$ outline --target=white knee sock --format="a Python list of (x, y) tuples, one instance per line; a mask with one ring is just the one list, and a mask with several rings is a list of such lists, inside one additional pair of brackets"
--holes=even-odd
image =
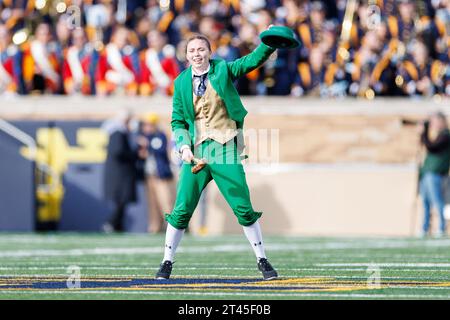
[(244, 226), (243, 229), (245, 234), (251, 245), (258, 260), (261, 258), (266, 258), (262, 237), (260, 225), (258, 221), (255, 222), (255, 223), (249, 226)]
[(168, 223), (167, 226), (165, 242), (165, 248), (163, 262), (167, 260), (173, 262), (174, 257), (178, 246), (185, 231), (185, 229), (177, 229)]

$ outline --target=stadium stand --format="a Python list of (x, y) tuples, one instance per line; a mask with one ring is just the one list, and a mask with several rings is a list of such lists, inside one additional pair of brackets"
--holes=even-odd
[(45, 1), (28, 0), (24, 1), (1, 1), (0, 6), (1, 93), (6, 94), (152, 95), (157, 94), (171, 95), (173, 78), (187, 66), (184, 56), (184, 40), (194, 32), (202, 32), (211, 39), (214, 57), (230, 61), (246, 54), (259, 42), (258, 34), (271, 24), (288, 26), (294, 30), (302, 45), (296, 50), (278, 50), (264, 66), (250, 73), (235, 84), (242, 95), (277, 95), (334, 97), (355, 96), (371, 99), (378, 96), (433, 96), (450, 94), (449, 67), (449, 1), (374, 0), (324, 1), (288, 0), (247, 1), (213, 0), (194, 1), (190, 0), (158, 1), (133, 0)]

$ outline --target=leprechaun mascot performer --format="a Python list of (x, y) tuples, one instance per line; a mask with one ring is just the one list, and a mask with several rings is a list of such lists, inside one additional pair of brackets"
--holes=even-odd
[(267, 259), (264, 248), (260, 225), (258, 221), (262, 213), (253, 210), (241, 158), (243, 147), (243, 139), (242, 130), (245, 117), (247, 113), (234, 86), (233, 81), (262, 65), (277, 48), (296, 47), (298, 43), (291, 30), (285, 27), (271, 27), (261, 34), (262, 43), (251, 53), (232, 62), (211, 59), (211, 48), (209, 40), (204, 35), (195, 35), (187, 40), (186, 57), (190, 66), (178, 76), (174, 83), (173, 109), (171, 125), (183, 163), (180, 174), (174, 208), (170, 214), (166, 214), (167, 225), (164, 258), (156, 275), (156, 279), (168, 279), (171, 275), (174, 256), (179, 243), (198, 203), (201, 193), (210, 181), (214, 180), (225, 199), (233, 211), (252, 247), (257, 259), (257, 265), (265, 280), (275, 279), (278, 275)]

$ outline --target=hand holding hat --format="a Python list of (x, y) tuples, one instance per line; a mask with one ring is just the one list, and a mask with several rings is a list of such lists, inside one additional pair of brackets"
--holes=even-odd
[(285, 26), (275, 26), (271, 25), (267, 30), (263, 31), (260, 35), (262, 42), (268, 46), (279, 49), (292, 49), (298, 47), (300, 43), (291, 29)]

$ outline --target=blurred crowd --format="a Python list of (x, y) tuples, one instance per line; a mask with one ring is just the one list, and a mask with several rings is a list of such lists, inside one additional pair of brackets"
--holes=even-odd
[(277, 50), (262, 67), (237, 80), (236, 87), (241, 95), (266, 95), (335, 97), (354, 96), (372, 99), (377, 96), (414, 96), (437, 97), (450, 95), (449, 45), (450, 15), (450, 0), (354, 0), (318, 1), (296, 0), (202, 0), (198, 1), (180, 0), (2, 0), (0, 6), (0, 93), (5, 94), (73, 94), (106, 96), (115, 94), (148, 96), (156, 94), (171, 95), (173, 91), (173, 81), (186, 66), (185, 53), (185, 40), (194, 32), (200, 32), (211, 40), (214, 57), (232, 61), (251, 52), (260, 43), (259, 34), (271, 24), (293, 28), (302, 45), (294, 50)]

